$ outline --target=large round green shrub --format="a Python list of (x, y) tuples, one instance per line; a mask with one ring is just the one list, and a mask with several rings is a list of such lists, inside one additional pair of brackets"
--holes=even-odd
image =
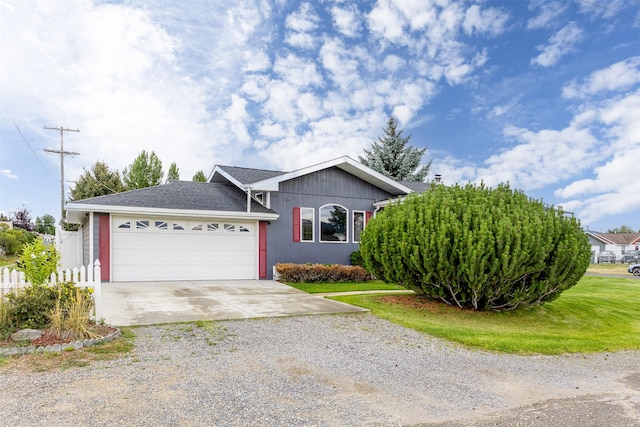
[(585, 272), (590, 262), (590, 248), (587, 237), (574, 217), (503, 185), (494, 189), (469, 184), (464, 187), (433, 186), (428, 191), (387, 207), (368, 223), (361, 237), (360, 250), (365, 268), (380, 279), (400, 285), (449, 304), (481, 310), (507, 310), (523, 305), (532, 305), (554, 300), (565, 290), (575, 285)]

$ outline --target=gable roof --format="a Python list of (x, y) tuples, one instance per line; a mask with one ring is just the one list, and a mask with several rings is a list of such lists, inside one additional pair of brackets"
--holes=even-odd
[[(246, 193), (234, 186), (229, 184), (182, 181), (171, 180), (166, 184), (70, 202), (67, 203), (67, 209), (69, 213), (78, 212), (100, 211), (107, 212), (140, 212), (166, 214), (177, 211), (182, 215), (206, 212), (210, 215), (215, 212), (220, 213), (247, 213), (247, 198)], [(265, 215), (274, 219), (278, 216), (269, 209), (252, 200), (249, 216)]]
[(588, 231), (587, 234), (596, 239), (606, 244), (629, 245), (635, 244), (640, 241), (640, 233), (601, 233)]
[[(247, 185), (259, 181), (272, 178), (286, 173), (288, 172), (270, 170), (246, 168), (245, 167), (225, 166), (220, 165), (216, 168), (225, 172), (236, 180), (242, 185)], [(210, 178), (210, 182), (217, 182), (215, 174)]]
[(405, 195), (415, 191), (410, 187), (383, 175), (346, 156), (338, 158), (293, 171), (287, 172), (220, 166), (216, 166), (212, 172), (210, 182), (217, 182), (216, 174), (220, 174), (240, 188), (245, 188), (249, 186), (255, 191), (278, 191), (280, 182), (296, 178), (322, 170), (334, 167), (341, 169), (393, 195)]

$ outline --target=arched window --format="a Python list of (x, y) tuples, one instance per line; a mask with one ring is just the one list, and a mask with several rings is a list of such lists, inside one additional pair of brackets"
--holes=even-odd
[(320, 242), (348, 242), (348, 213), (347, 209), (339, 205), (331, 204), (322, 206), (319, 211), (320, 215)]

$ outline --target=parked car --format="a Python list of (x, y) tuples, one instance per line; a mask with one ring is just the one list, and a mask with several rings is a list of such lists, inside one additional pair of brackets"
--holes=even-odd
[(615, 263), (616, 259), (616, 254), (612, 251), (603, 251), (599, 253), (598, 258), (598, 263)]
[(640, 264), (633, 264), (629, 266), (628, 271), (630, 273), (631, 273), (636, 276), (640, 276)]
[(623, 254), (621, 259), (621, 263), (626, 263), (631, 264), (636, 263), (640, 263), (640, 251), (634, 250), (628, 250)]

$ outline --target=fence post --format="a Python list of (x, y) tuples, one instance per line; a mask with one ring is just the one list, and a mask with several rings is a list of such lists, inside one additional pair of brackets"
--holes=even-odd
[(94, 284), (93, 288), (94, 290), (93, 294), (95, 306), (95, 317), (96, 321), (100, 321), (102, 314), (101, 291), (101, 270), (100, 263), (97, 258), (94, 263), (93, 276), (93, 280)]

